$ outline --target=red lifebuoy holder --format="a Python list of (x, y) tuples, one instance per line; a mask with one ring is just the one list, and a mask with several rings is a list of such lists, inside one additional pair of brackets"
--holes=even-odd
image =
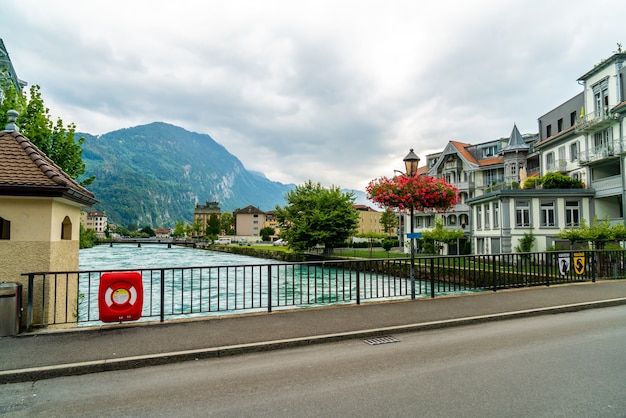
[(141, 316), (143, 301), (143, 292), (142, 277), (139, 272), (116, 272), (112, 273), (105, 273), (101, 275), (98, 301), (100, 321), (105, 322), (114, 322), (131, 321), (139, 319)]

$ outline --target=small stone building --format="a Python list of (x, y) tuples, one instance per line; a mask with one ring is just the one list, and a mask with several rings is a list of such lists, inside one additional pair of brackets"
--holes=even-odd
[[(92, 193), (77, 183), (43, 153), (27, 138), (20, 133), (16, 124), (17, 112), (9, 111), (9, 122), (4, 131), (0, 131), (0, 257), (2, 261), (0, 271), (0, 282), (17, 282), (23, 284), (23, 301), (22, 306), (26, 306), (28, 280), (21, 273), (32, 272), (77, 271), (79, 264), (79, 240), (81, 207), (88, 207), (98, 202)], [(50, 319), (50, 315), (72, 316), (67, 309), (76, 309), (75, 303), (77, 296), (77, 277), (61, 283), (47, 281), (44, 289), (42, 283), (36, 283), (35, 299), (33, 304), (35, 317)], [(53, 294), (63, 305), (62, 309), (56, 309)], [(46, 299), (46, 312), (41, 312), (42, 298)], [(22, 315), (22, 324), (25, 325), (25, 315)], [(69, 306), (65, 308), (66, 295)]]

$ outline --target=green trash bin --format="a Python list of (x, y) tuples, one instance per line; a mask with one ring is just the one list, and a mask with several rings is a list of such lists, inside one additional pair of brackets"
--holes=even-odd
[(8, 282), (9, 283), (0, 283), (0, 337), (15, 335), (19, 333), (19, 329), (21, 316), (21, 306), (22, 286), (21, 284)]

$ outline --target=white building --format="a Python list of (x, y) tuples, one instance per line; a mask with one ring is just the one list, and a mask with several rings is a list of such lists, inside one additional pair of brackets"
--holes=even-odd
[[(446, 228), (461, 228), (471, 243), (471, 252), (477, 254), (513, 252), (525, 233), (532, 232), (536, 239), (534, 251), (543, 251), (554, 245), (566, 245), (555, 237), (562, 229), (579, 226), (584, 218), (590, 224), (596, 216), (600, 219), (609, 218), (612, 224), (623, 223), (626, 185), (626, 123), (623, 118), (626, 111), (626, 54), (620, 50), (580, 77), (578, 81), (583, 87), (583, 91), (538, 119), (539, 134), (521, 135), (515, 126), (509, 137), (473, 145), (452, 141), (439, 153), (428, 155), (426, 165), (421, 171), (427, 175), (442, 177), (459, 188), (462, 199), (456, 207), (442, 215), (426, 212), (416, 212), (414, 223), (416, 232), (434, 227), (435, 216), (442, 216)], [(550, 172), (558, 172), (583, 182), (584, 189), (521, 189), (527, 177), (542, 176)]]

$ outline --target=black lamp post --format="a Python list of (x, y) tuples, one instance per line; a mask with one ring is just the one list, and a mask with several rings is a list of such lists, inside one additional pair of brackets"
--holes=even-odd
[[(415, 252), (414, 243), (414, 205), (411, 205), (410, 210), (410, 233), (409, 237), (410, 241), (411, 261), (410, 268), (411, 294), (411, 299), (415, 299), (415, 286), (414, 263), (415, 259), (414, 250)], [(410, 149), (410, 151), (403, 160), (405, 164), (406, 172), (406, 176), (417, 176), (417, 171), (420, 159), (415, 153), (413, 149)]]

